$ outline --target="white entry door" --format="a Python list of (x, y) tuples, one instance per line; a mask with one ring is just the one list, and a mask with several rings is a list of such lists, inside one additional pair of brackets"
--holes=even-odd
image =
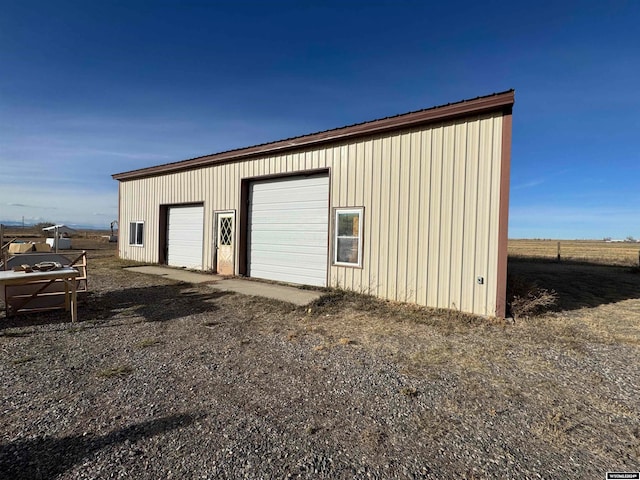
[(216, 218), (216, 272), (221, 275), (234, 275), (235, 234), (235, 212), (220, 212), (215, 214)]
[(327, 174), (311, 176), (268, 180), (253, 183), (250, 188), (248, 274), (253, 277), (316, 286), (326, 286), (327, 281), (329, 204), (329, 179)]
[(204, 206), (181, 206), (169, 207), (167, 225), (168, 225), (167, 240), (167, 245), (168, 253), (167, 264), (171, 266), (191, 268), (192, 269), (202, 269), (203, 259)]

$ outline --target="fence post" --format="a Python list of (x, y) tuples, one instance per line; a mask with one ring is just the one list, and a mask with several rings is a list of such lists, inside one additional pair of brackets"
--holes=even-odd
[(558, 241), (557, 244), (557, 262), (560, 263), (561, 261), (561, 250), (560, 241)]

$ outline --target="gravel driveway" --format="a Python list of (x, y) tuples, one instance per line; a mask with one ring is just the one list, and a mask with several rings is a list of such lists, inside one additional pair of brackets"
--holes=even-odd
[(3, 381), (0, 391), (0, 478), (111, 479), (323, 478), (603, 478), (607, 470), (640, 471), (640, 423), (637, 324), (627, 326), (632, 336), (620, 341), (600, 341), (579, 316), (557, 314), (530, 324), (507, 325), (381, 302), (355, 295), (329, 294), (308, 308), (213, 290), (206, 285), (193, 286), (126, 272), (106, 261), (95, 266), (90, 276), (92, 291), (80, 307), (81, 323), (71, 325), (61, 313), (6, 319), (0, 316), (0, 371)]

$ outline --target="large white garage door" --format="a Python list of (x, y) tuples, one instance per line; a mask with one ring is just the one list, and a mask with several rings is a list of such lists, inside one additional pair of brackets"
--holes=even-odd
[(169, 266), (185, 267), (195, 269), (202, 269), (203, 247), (204, 213), (204, 206), (181, 206), (168, 208), (168, 230), (167, 237), (168, 257), (167, 262)]
[(308, 177), (297, 177), (257, 182), (251, 185), (249, 215), (249, 252), (248, 259), (249, 275), (253, 277), (309, 285), (326, 286), (328, 251), (328, 217), (329, 183), (327, 175)]

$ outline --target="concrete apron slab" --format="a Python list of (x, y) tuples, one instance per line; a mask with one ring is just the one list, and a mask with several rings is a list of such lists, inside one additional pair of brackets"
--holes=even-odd
[(174, 280), (197, 284), (222, 280), (220, 276), (200, 273), (184, 270), (159, 266), (140, 266), (138, 267), (126, 267), (127, 270), (139, 273), (161, 276)]
[(196, 284), (201, 283), (209, 283), (212, 288), (221, 291), (229, 291), (252, 296), (259, 296), (291, 303), (300, 306), (304, 306), (321, 297), (323, 293), (311, 290), (305, 290), (290, 286), (270, 284), (236, 278), (224, 278), (218, 275), (201, 273), (178, 269), (159, 266), (140, 266), (138, 267), (127, 267), (126, 269), (134, 272), (162, 276), (173, 280)]

